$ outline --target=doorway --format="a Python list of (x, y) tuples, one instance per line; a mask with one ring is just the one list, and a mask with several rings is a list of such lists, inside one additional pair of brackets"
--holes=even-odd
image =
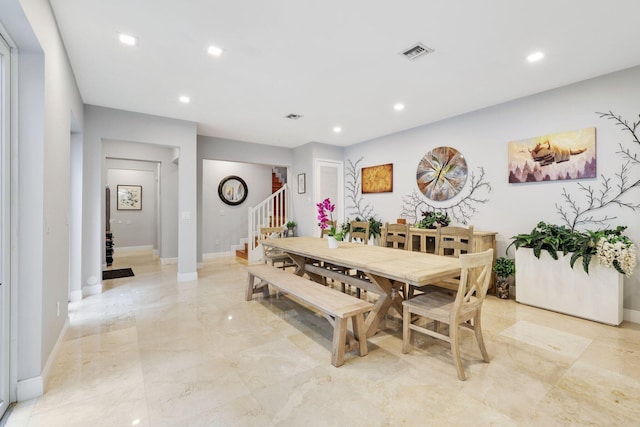
[(314, 182), (314, 197), (315, 203), (319, 203), (326, 198), (330, 198), (335, 207), (333, 219), (336, 220), (338, 225), (344, 221), (344, 183), (343, 162), (339, 161), (320, 159), (316, 159), (315, 163)]
[(10, 145), (11, 131), (10, 127), (11, 99), (10, 95), (11, 79), (10, 70), (11, 72), (10, 49), (0, 35), (0, 419), (7, 409), (10, 402), (10, 297), (10, 235), (11, 229), (10, 214)]

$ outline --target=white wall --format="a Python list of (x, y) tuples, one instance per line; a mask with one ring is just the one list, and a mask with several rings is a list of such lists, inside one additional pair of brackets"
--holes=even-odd
[[(111, 230), (113, 234), (115, 250), (126, 248), (151, 247), (158, 250), (156, 230), (158, 214), (157, 209), (157, 192), (156, 188), (157, 176), (157, 163), (108, 159), (106, 163), (107, 167), (107, 184), (111, 190), (110, 195), (110, 202)], [(141, 210), (117, 210), (117, 191), (118, 185), (138, 185), (142, 187)]]
[[(640, 66), (631, 69), (488, 108), (443, 121), (347, 147), (345, 151), (345, 159), (357, 160), (363, 156), (362, 167), (392, 162), (394, 166), (394, 192), (365, 195), (365, 200), (373, 205), (376, 213), (385, 221), (394, 221), (400, 214), (404, 197), (416, 190), (416, 170), (418, 163), (425, 153), (438, 146), (450, 146), (459, 150), (465, 157), (470, 172), (482, 166), (493, 190), (487, 195), (489, 202), (484, 205), (476, 205), (478, 211), (469, 222), (479, 230), (498, 231), (498, 255), (503, 255), (512, 235), (529, 232), (539, 220), (562, 224), (562, 220), (556, 209), (556, 203), (562, 203), (562, 188), (566, 189), (578, 198), (585, 200), (577, 191), (579, 184), (598, 187), (603, 179), (515, 184), (508, 184), (507, 159), (508, 142), (562, 131), (593, 127), (597, 127), (597, 174), (612, 177), (620, 170), (621, 158), (616, 153), (619, 141), (639, 152), (638, 144), (632, 145), (630, 133), (625, 133), (611, 121), (599, 118), (596, 112), (610, 110), (630, 121), (637, 121), (640, 110)], [(617, 218), (611, 222), (611, 226), (628, 225), (628, 236), (640, 245), (640, 212), (612, 207), (608, 212)], [(625, 308), (640, 310), (640, 262), (632, 278), (625, 278)], [(626, 196), (636, 203), (640, 200), (640, 190), (636, 189)], [(636, 167), (634, 180), (640, 179), (640, 171)]]
[(14, 212), (17, 222), (19, 240), (11, 243), (17, 249), (12, 253), (15, 283), (11, 285), (18, 292), (16, 321), (17, 351), (16, 358), (17, 398), (24, 399), (41, 394), (43, 387), (43, 371), (67, 320), (66, 302), (69, 290), (69, 259), (70, 177), (70, 142), (72, 114), (80, 125), (83, 121), (82, 101), (48, 1), (44, 0), (6, 0), (0, 3), (0, 17), (18, 53), (17, 82), (17, 157), (13, 165), (17, 171), (13, 175), (18, 192), (14, 196), (18, 207)]
[[(209, 160), (203, 160), (202, 190), (202, 238), (204, 255), (231, 251), (233, 245), (239, 245), (241, 237), (247, 239), (248, 227), (248, 208), (255, 206), (272, 194), (271, 179), (272, 166), (246, 163)], [(230, 175), (235, 175), (243, 179), (247, 185), (248, 191), (247, 198), (241, 205), (233, 206), (225, 204), (218, 195), (218, 185), (223, 178)]]

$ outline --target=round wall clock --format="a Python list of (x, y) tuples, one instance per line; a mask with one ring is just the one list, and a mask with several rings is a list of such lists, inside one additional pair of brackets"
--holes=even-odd
[(467, 165), (463, 155), (455, 149), (451, 147), (437, 147), (430, 151), (423, 157), (418, 166), (416, 176), (417, 184), (420, 190), (427, 198), (437, 201), (442, 201), (450, 199), (460, 192), (464, 186), (467, 178)]
[(218, 188), (218, 193), (221, 200), (228, 205), (234, 206), (243, 203), (247, 197), (248, 193), (247, 185), (243, 179), (237, 176), (227, 176), (220, 181)]

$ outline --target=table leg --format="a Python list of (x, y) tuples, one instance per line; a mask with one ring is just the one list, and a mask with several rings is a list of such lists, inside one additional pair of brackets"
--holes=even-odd
[(287, 255), (291, 258), (296, 265), (296, 269), (293, 273), (299, 276), (303, 276), (305, 272), (306, 258), (302, 256), (288, 253)]
[(390, 307), (394, 307), (399, 314), (402, 315), (402, 299), (399, 292), (394, 288), (392, 281), (386, 278), (369, 273), (365, 273), (369, 278), (380, 290), (379, 297), (375, 304), (373, 309), (368, 315), (365, 322), (365, 326), (367, 331), (366, 335), (369, 337), (373, 336), (378, 330), (381, 323), (388, 311)]

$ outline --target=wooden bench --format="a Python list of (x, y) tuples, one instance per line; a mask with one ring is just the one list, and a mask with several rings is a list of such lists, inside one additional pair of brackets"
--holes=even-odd
[[(262, 292), (265, 297), (269, 296), (268, 284), (321, 311), (334, 328), (333, 334), (331, 363), (337, 367), (343, 365), (345, 352), (356, 348), (361, 357), (368, 353), (364, 320), (364, 313), (371, 311), (374, 305), (368, 302), (340, 292), (294, 274), (264, 264), (247, 266), (248, 280), (245, 298), (248, 302), (252, 299), (253, 294)], [(350, 317), (352, 321), (354, 336), (347, 334), (347, 321)]]

